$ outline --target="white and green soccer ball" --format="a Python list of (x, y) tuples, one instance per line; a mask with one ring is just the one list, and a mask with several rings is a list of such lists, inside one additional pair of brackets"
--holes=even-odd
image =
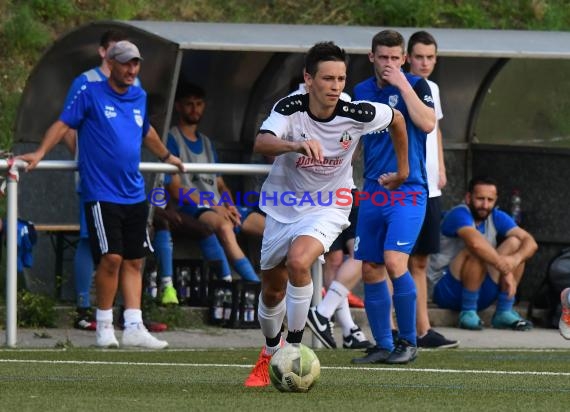
[(318, 380), (320, 376), (320, 362), (315, 353), (308, 347), (302, 344), (288, 344), (277, 351), (272, 357), (269, 366), (269, 374), (272, 384), (279, 390), (283, 392), (307, 392)]

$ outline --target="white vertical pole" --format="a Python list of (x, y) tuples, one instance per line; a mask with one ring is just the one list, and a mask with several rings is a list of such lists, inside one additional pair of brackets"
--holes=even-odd
[[(312, 306), (318, 305), (322, 300), (323, 274), (322, 268), (322, 264), (318, 258), (312, 265), (311, 273), (313, 284), (313, 291)], [(313, 334), (311, 344), (313, 348), (322, 348), (323, 346), (319, 339)]]
[(6, 346), (11, 347), (15, 347), (17, 342), (17, 218), (18, 214), (17, 207), (18, 183), (17, 172), (13, 174), (11, 169), (7, 174), (7, 218), (6, 222), (7, 226), (7, 258), (6, 281)]

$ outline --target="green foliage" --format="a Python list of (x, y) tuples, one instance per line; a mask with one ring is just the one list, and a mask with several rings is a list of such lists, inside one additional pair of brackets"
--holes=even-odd
[(56, 312), (54, 307), (55, 303), (54, 300), (44, 295), (32, 293), (26, 290), (23, 290), (18, 293), (18, 325), (21, 327), (55, 327), (56, 323)]
[(66, 22), (66, 20), (76, 12), (74, 5), (72, 0), (28, 0), (26, 2), (36, 18), (41, 21), (51, 25), (60, 25)]
[(39, 51), (51, 42), (51, 37), (49, 31), (41, 22), (37, 20), (28, 4), (15, 9), (13, 16), (3, 24), (3, 46), (7, 51), (22, 54)]
[(169, 328), (186, 327), (192, 326), (189, 318), (188, 320), (184, 312), (179, 305), (175, 305), (161, 306), (147, 294), (144, 293), (142, 303), (142, 310), (145, 315), (145, 318), (158, 322), (166, 323)]

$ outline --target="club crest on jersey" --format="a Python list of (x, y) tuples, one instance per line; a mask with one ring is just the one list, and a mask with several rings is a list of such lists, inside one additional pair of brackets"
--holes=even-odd
[(117, 116), (117, 114), (114, 107), (112, 106), (105, 106), (104, 110), (105, 116), (109, 119), (113, 118)]
[(352, 142), (352, 138), (348, 132), (346, 130), (342, 135), (340, 139), (340, 143), (342, 147), (344, 150), (348, 150)]
[(398, 95), (391, 95), (390, 97), (389, 95), (388, 101), (389, 105), (393, 108), (394, 107), (398, 104), (399, 99)]
[(140, 127), (142, 127), (143, 123), (143, 118), (141, 114), (141, 111), (137, 109), (134, 109), (133, 111), (136, 124)]

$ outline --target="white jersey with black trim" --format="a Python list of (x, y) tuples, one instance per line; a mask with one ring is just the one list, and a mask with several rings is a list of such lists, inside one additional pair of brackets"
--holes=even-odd
[[(351, 207), (351, 200), (352, 156), (362, 135), (378, 130), (383, 130), (391, 124), (393, 117), (393, 110), (387, 105), (365, 101), (347, 102), (340, 99), (332, 116), (327, 119), (317, 119), (308, 111), (309, 94), (289, 96), (277, 102), (269, 116), (263, 123), (260, 129), (260, 133), (269, 133), (288, 141), (318, 140), (322, 146), (324, 161), (320, 162), (298, 153), (289, 152), (276, 157), (271, 170), (262, 187), (260, 198), (260, 208), (277, 221), (284, 223), (291, 223), (300, 219), (302, 215), (328, 207), (340, 209), (349, 214)], [(378, 134), (378, 138), (387, 138), (385, 134)]]

